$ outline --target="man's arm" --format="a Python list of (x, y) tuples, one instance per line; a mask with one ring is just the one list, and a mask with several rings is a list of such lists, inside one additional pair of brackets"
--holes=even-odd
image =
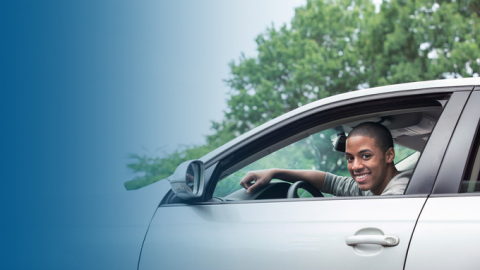
[(241, 180), (240, 185), (245, 188), (247, 193), (251, 193), (258, 188), (267, 184), (273, 179), (278, 179), (293, 183), (297, 181), (305, 181), (309, 183), (319, 190), (321, 189), (324, 183), (326, 177), (326, 173), (321, 171), (309, 170), (299, 170), (277, 169), (270, 169), (266, 170), (253, 171), (248, 172), (245, 177)]

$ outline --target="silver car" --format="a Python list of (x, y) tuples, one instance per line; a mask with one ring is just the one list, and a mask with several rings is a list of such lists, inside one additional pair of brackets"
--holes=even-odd
[[(478, 269), (480, 265), (478, 250), (480, 243), (480, 186), (479, 181), (480, 163), (478, 131), (480, 112), (480, 78), (432, 81), (394, 85), (350, 92), (316, 101), (274, 119), (233, 140), (198, 160), (189, 161), (180, 165), (169, 179), (172, 188), (163, 198), (152, 220), (145, 238), (140, 257), (139, 269), (357, 269)], [(347, 175), (345, 156), (341, 146), (345, 135), (357, 124), (366, 121), (380, 122), (390, 130), (394, 138), (396, 154), (396, 166), (399, 171), (413, 171), (410, 181), (403, 195), (347, 197), (336, 197), (329, 194), (317, 194), (308, 188), (281, 181), (274, 181), (249, 195), (238, 183), (248, 171), (268, 168), (311, 169)]]

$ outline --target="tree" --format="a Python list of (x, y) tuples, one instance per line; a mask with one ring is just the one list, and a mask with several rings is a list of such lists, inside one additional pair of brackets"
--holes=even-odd
[(206, 144), (199, 146), (186, 146), (163, 158), (132, 155), (133, 161), (128, 167), (143, 175), (125, 183), (126, 189), (135, 189), (165, 178), (173, 172), (178, 164), (185, 160), (198, 158), (252, 128), (302, 105), (332, 95), (364, 88), (406, 82), (435, 79), (476, 76), (480, 73), (480, 51), (478, 45), (480, 30), (479, 12), (480, 0), (452, 0), (448, 1), (418, 0), (392, 0), (383, 2), (377, 14), (371, 0), (308, 0), (305, 6), (297, 8), (290, 27), (284, 25), (277, 30), (273, 25), (256, 38), (258, 57), (247, 58), (242, 54), (238, 62), (230, 62), (231, 76), (225, 81), (230, 88), (227, 111), (222, 122), (212, 122), (212, 135), (206, 136)]
[(226, 81), (231, 89), (228, 105), (229, 110), (226, 114), (226, 119), (237, 123), (237, 132), (242, 133), (260, 124), (307, 103), (335, 94), (357, 89), (365, 81), (361, 75), (359, 57), (357, 46), (359, 33), (364, 27), (366, 18), (374, 14), (374, 5), (369, 1), (359, 1), (341, 0), (339, 1), (308, 1), (306, 6), (297, 8), (289, 30), (284, 24), (278, 31), (273, 27), (257, 37), (258, 57), (248, 59), (242, 55), (238, 64), (230, 63), (232, 77)]
[(368, 21), (367, 32), (361, 39), (359, 43), (365, 64), (365, 73), (367, 77), (367, 83), (371, 86), (376, 86), (414, 81), (474, 76), (478, 76), (480, 64), (478, 42), (480, 26), (478, 18), (480, 1), (441, 1), (437, 2), (430, 0), (392, 0), (383, 2), (380, 12)]

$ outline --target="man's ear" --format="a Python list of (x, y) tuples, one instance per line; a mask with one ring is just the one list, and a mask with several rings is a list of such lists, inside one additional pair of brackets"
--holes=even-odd
[(393, 148), (394, 147), (390, 147), (386, 152), (385, 155), (387, 163), (393, 163), (395, 156), (395, 152)]

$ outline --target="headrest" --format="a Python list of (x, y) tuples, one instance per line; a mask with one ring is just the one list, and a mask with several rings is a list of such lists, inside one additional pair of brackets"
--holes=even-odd
[(334, 149), (337, 151), (341, 152), (345, 152), (346, 150), (346, 141), (347, 137), (344, 132), (336, 134), (338, 135), (334, 142)]

